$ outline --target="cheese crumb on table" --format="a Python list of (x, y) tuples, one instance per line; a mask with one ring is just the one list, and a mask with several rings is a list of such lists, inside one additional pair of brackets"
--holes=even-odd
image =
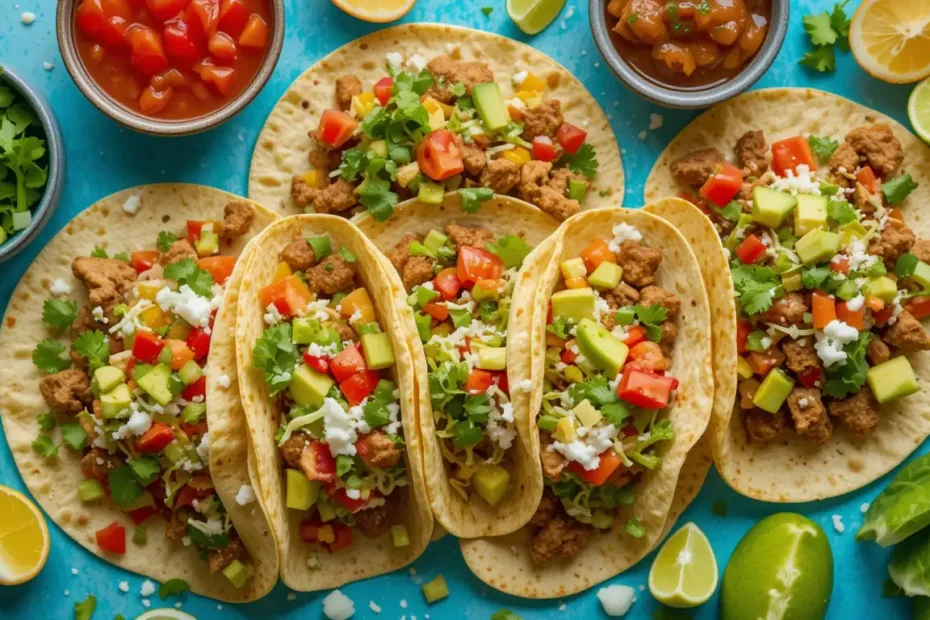
[(622, 617), (628, 612), (632, 605), (636, 600), (635, 592), (632, 587), (620, 585), (612, 585), (607, 587), (599, 589), (597, 593), (597, 597), (601, 603), (604, 610), (607, 615), (613, 617)]

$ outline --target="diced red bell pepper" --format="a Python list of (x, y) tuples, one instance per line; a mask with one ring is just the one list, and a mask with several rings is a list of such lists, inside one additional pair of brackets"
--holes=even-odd
[(846, 301), (841, 301), (836, 304), (836, 316), (837, 320), (841, 321), (861, 332), (864, 329), (865, 307), (864, 303), (858, 310), (850, 310)]
[(169, 65), (167, 56), (159, 33), (146, 26), (134, 24), (127, 30), (126, 37), (130, 47), (130, 60), (132, 65), (144, 75), (153, 76), (165, 71)]
[(627, 335), (624, 340), (624, 344), (631, 348), (646, 340), (647, 331), (642, 325), (633, 325), (627, 329)]
[(392, 77), (388, 76), (377, 81), (372, 89), (381, 106), (383, 107), (387, 105), (392, 95), (392, 91), (394, 82)]
[(532, 157), (536, 160), (546, 162), (552, 162), (556, 157), (556, 149), (554, 144), (549, 136), (541, 135), (534, 138), (532, 142)]
[(244, 0), (221, 0), (219, 11), (219, 29), (235, 37), (241, 33), (249, 18), (248, 9)]
[(314, 517), (301, 522), (299, 526), (299, 536), (304, 542), (311, 543), (319, 542), (319, 529), (324, 524)]
[(153, 364), (157, 363), (158, 358), (166, 344), (163, 340), (153, 333), (148, 331), (138, 330), (135, 335), (133, 343), (132, 352), (133, 357), (139, 361), (146, 364)]
[(463, 172), (464, 164), (461, 152), (455, 141), (454, 133), (444, 129), (439, 129), (431, 132), (420, 144), (417, 148), (417, 161), (421, 172), (434, 181), (441, 181), (452, 177)]
[(354, 343), (333, 357), (329, 364), (331, 372), (336, 381), (340, 383), (346, 380), (355, 374), (367, 370), (367, 365), (361, 347), (361, 343)]
[(762, 352), (750, 352), (746, 359), (754, 373), (761, 376), (765, 375), (781, 361), (778, 357), (777, 349), (771, 348)]
[(706, 200), (720, 207), (725, 207), (738, 194), (743, 182), (743, 177), (741, 172), (734, 164), (725, 163), (707, 180), (700, 190), (700, 196)]
[(304, 362), (312, 369), (322, 374), (328, 374), (329, 370), (329, 358), (325, 357), (319, 357), (313, 356), (306, 352), (303, 355)]
[(199, 327), (195, 327), (190, 330), (186, 343), (189, 348), (194, 352), (195, 360), (200, 360), (208, 356), (212, 336), (204, 329)]
[(502, 260), (496, 255), (484, 249), (470, 246), (463, 246), (459, 248), (457, 263), (457, 275), (463, 286), (469, 290), (478, 280), (488, 279), (495, 280), (500, 278), (504, 268)]
[(804, 386), (809, 388), (816, 387), (818, 382), (822, 385), (824, 374), (822, 368), (815, 368), (803, 374), (797, 375), (798, 381)]
[(125, 528), (115, 521), (113, 523), (95, 533), (97, 545), (103, 550), (111, 553), (120, 555), (125, 554), (126, 544)]
[(216, 283), (223, 286), (233, 271), (237, 260), (235, 256), (210, 256), (212, 257), (201, 258), (197, 261), (197, 265), (210, 273)]
[(189, 484), (185, 484), (176, 492), (173, 507), (175, 511), (187, 506), (191, 506), (194, 500), (200, 500), (205, 499), (214, 493), (215, 489), (199, 489), (195, 488)]
[(156, 454), (161, 452), (175, 437), (173, 429), (168, 425), (158, 422), (153, 422), (150, 428), (135, 441), (135, 447), (138, 452), (149, 454)]
[(647, 409), (661, 409), (668, 406), (671, 392), (677, 388), (679, 383), (677, 379), (670, 376), (657, 374), (653, 372), (627, 365), (624, 369), (617, 391), (619, 398), (634, 405)]
[(560, 358), (563, 363), (569, 365), (574, 364), (576, 357), (575, 353), (568, 349), (564, 349), (560, 354)]
[(831, 270), (837, 273), (848, 274), (850, 267), (850, 262), (848, 257), (843, 255), (837, 255), (836, 259), (831, 260), (829, 265)]
[(238, 40), (240, 46), (254, 50), (259, 50), (264, 49), (267, 45), (269, 29), (267, 22), (258, 14), (252, 14), (242, 32)]
[(351, 512), (354, 512), (366, 506), (370, 501), (376, 497), (376, 493), (372, 492), (368, 499), (358, 498), (360, 499), (353, 499), (348, 496), (345, 488), (339, 488), (328, 492), (331, 498)]
[(811, 294), (812, 314), (812, 321), (814, 329), (823, 329), (831, 322), (837, 318), (836, 309), (836, 301), (823, 291), (815, 290)]
[(423, 306), (423, 312), (438, 321), (443, 321), (447, 319), (449, 315), (449, 311), (447, 307), (438, 303), (430, 302)]
[(357, 405), (373, 393), (380, 379), (378, 371), (366, 370), (358, 372), (339, 384), (340, 389), (351, 406)]
[(462, 288), (462, 284), (459, 278), (457, 269), (452, 267), (441, 270), (434, 280), (434, 287), (444, 301), (452, 301), (457, 298)]
[(313, 297), (307, 285), (296, 275), (290, 275), (261, 289), (259, 295), (263, 309), (272, 303), (283, 317), (293, 317), (305, 309)]
[(587, 136), (587, 132), (571, 124), (565, 123), (557, 130), (556, 137), (559, 143), (568, 154), (574, 155), (584, 143)]
[(613, 449), (609, 449), (600, 455), (598, 468), (588, 471), (578, 462), (570, 462), (568, 469), (569, 472), (574, 474), (590, 483), (594, 486), (602, 486), (618, 468), (622, 465), (622, 460)]
[[(878, 311), (873, 311), (873, 319), (877, 325), (885, 325), (894, 313), (894, 307), (889, 305)], [(924, 313), (919, 316), (914, 312), (915, 306), (912, 302), (910, 302), (904, 306), (916, 318), (921, 318), (924, 316), (930, 315), (930, 303), (926, 302), (926, 301), (916, 306), (917, 307), (922, 309)]]
[[(921, 319), (930, 316), (930, 296), (915, 296), (905, 303), (904, 308), (917, 319)], [(873, 318), (878, 322), (885, 323), (892, 314), (894, 309), (893, 306), (888, 305), (883, 311), (873, 313)], [(879, 321), (880, 314), (884, 320)], [(888, 315), (884, 315), (885, 311)]]
[(199, 436), (206, 434), (208, 430), (208, 426), (206, 422), (190, 423), (186, 423), (182, 422), (181, 425), (182, 430), (190, 437)]
[(206, 391), (206, 376), (203, 376), (194, 383), (184, 388), (181, 393), (182, 398), (189, 401), (193, 401), (196, 398), (201, 397), (205, 397)]
[(863, 185), (868, 190), (873, 193), (877, 193), (880, 188), (880, 183), (872, 168), (867, 165), (861, 168), (856, 174), (857, 181)]
[(747, 350), (746, 346), (748, 339), (748, 337), (752, 330), (752, 326), (750, 322), (745, 320), (739, 320), (737, 326), (737, 349), (738, 353), (745, 353)]
[(801, 136), (798, 136), (777, 142), (772, 145), (772, 171), (779, 176), (784, 177), (789, 170), (796, 173), (799, 166), (805, 165), (812, 171), (817, 168), (812, 151), (807, 139)]
[(130, 259), (130, 263), (137, 273), (142, 273), (150, 269), (156, 264), (158, 264), (160, 253), (156, 250), (151, 251), (141, 251), (132, 253)]
[[(301, 465), (305, 475), (310, 480), (317, 480), (326, 483), (330, 483), (334, 481), (336, 473), (336, 467), (335, 460), (327, 443), (316, 440), (312, 440), (305, 450), (304, 454), (301, 458)], [(309, 457), (305, 458), (307, 451), (309, 451)]]
[(753, 264), (765, 253), (767, 246), (763, 243), (759, 237), (754, 234), (750, 234), (738, 245), (735, 252), (739, 260), (745, 264)]
[(464, 391), (468, 394), (482, 394), (487, 391), (491, 384), (492, 375), (488, 371), (476, 368), (472, 368), (464, 386)]
[(206, 221), (195, 221), (189, 220), (186, 222), (187, 232), (187, 241), (192, 245), (196, 244), (201, 239), (203, 227), (210, 222)]
[(509, 389), (509, 380), (506, 371), (491, 371), (492, 377), (492, 384), (496, 384), (498, 388), (508, 396), (510, 396)]
[(358, 124), (357, 121), (346, 112), (328, 109), (323, 112), (316, 134), (316, 138), (327, 145), (333, 148), (339, 148), (352, 137)]
[(348, 526), (341, 524), (333, 524), (333, 529), (335, 538), (334, 542), (328, 544), (327, 547), (329, 553), (336, 553), (341, 550), (349, 547), (352, 543), (352, 529)]
[(607, 242), (601, 238), (596, 238), (581, 252), (580, 256), (584, 261), (588, 274), (592, 273), (602, 262), (617, 263), (617, 257), (615, 253), (610, 250)]
[(135, 510), (129, 511), (128, 515), (135, 525), (140, 525), (150, 517), (159, 513), (158, 508), (153, 505), (148, 506), (144, 506)]

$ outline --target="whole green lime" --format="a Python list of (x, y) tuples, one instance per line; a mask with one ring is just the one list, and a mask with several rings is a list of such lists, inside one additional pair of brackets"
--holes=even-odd
[(778, 513), (759, 521), (741, 540), (729, 561), (724, 573), (721, 601), (721, 620), (814, 620), (825, 617), (833, 585), (833, 556), (825, 531), (816, 523), (796, 513)]

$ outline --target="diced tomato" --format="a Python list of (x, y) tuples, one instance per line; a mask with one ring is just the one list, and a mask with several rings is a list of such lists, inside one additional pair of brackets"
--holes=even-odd
[(458, 253), (457, 266), (457, 275), (463, 286), (469, 289), (479, 280), (488, 279), (500, 279), (504, 266), (500, 257), (484, 249), (470, 246), (461, 246)]
[(172, 352), (171, 369), (175, 371), (180, 370), (186, 363), (195, 359), (195, 353), (184, 341), (173, 339), (169, 339), (165, 341)]
[(843, 255), (838, 255), (835, 259), (830, 261), (830, 268), (833, 272), (844, 274), (844, 275), (849, 273), (850, 266), (850, 262), (848, 257)]
[(865, 304), (868, 308), (874, 312), (879, 312), (885, 308), (885, 303), (882, 299), (874, 295), (870, 295), (865, 297)]
[(260, 15), (253, 13), (250, 17), (239, 38), (239, 45), (243, 47), (257, 50), (266, 48), (268, 37), (268, 25)]
[(364, 370), (353, 375), (344, 381), (339, 383), (340, 389), (351, 406), (357, 405), (373, 393), (380, 379), (378, 371)]
[(304, 362), (312, 369), (322, 374), (328, 374), (329, 370), (329, 359), (326, 357), (319, 357), (313, 356), (306, 352), (303, 355)]
[(392, 95), (393, 84), (394, 84), (393, 78), (388, 76), (380, 79), (373, 87), (373, 91), (375, 95), (382, 107), (387, 105)]
[(623, 427), (621, 430), (624, 436), (629, 437), (633, 436), (637, 436), (639, 433), (635, 426), (631, 423)]
[(113, 523), (95, 533), (97, 545), (103, 550), (112, 553), (121, 555), (125, 554), (126, 544), (125, 528), (115, 521)]
[(170, 57), (188, 64), (195, 64), (203, 56), (203, 42), (196, 28), (191, 26), (190, 17), (183, 16), (167, 21), (162, 34), (166, 52)]
[(137, 273), (142, 273), (146, 271), (159, 262), (160, 254), (158, 251), (140, 251), (138, 252), (133, 252), (131, 255), (130, 263)]
[(430, 302), (423, 306), (423, 312), (438, 321), (443, 321), (447, 319), (449, 315), (449, 311), (447, 307), (438, 303)]
[(235, 42), (230, 35), (220, 31), (217, 31), (211, 35), (208, 41), (208, 48), (212, 56), (218, 60), (228, 62), (235, 61), (237, 54), (237, 47)]
[(186, 222), (187, 232), (187, 241), (192, 245), (199, 241), (202, 235), (202, 228), (209, 222), (203, 221), (195, 221), (189, 220)]
[(440, 294), (445, 301), (454, 301), (458, 296), (462, 287), (462, 283), (459, 278), (457, 269), (452, 267), (441, 270), (434, 280), (434, 287)]
[(219, 0), (192, 0), (187, 9), (190, 14), (196, 19), (204, 33), (209, 36), (216, 31), (219, 23)]
[(664, 371), (666, 368), (666, 360), (658, 343), (646, 340), (632, 347), (629, 351), (629, 357), (638, 367), (655, 371)]
[(556, 157), (556, 148), (550, 137), (545, 135), (541, 135), (534, 138), (532, 142), (532, 157), (536, 160), (546, 162), (552, 162)]
[(146, 364), (153, 364), (157, 363), (157, 359), (165, 345), (164, 341), (152, 332), (137, 330), (133, 343), (132, 352), (133, 357), (139, 361)]
[(880, 184), (873, 170), (870, 166), (866, 165), (861, 168), (856, 174), (857, 181), (863, 185), (868, 190), (873, 193), (877, 193), (880, 188)]
[(445, 180), (463, 172), (464, 166), (461, 152), (455, 141), (454, 133), (444, 129), (439, 129), (430, 133), (417, 148), (417, 161), (421, 172), (434, 181)]
[(732, 164), (726, 163), (707, 180), (700, 190), (700, 196), (712, 203), (720, 207), (725, 207), (738, 194), (743, 182), (743, 177), (741, 171)]
[(571, 124), (565, 123), (557, 130), (556, 137), (559, 143), (568, 154), (574, 155), (584, 143), (587, 136), (587, 132)]
[(189, 484), (185, 484), (182, 488), (176, 492), (173, 508), (175, 511), (181, 508), (192, 505), (194, 500), (200, 500), (210, 496), (214, 493), (214, 489), (197, 489)]
[(157, 90), (149, 84), (142, 92), (139, 99), (139, 105), (140, 109), (144, 114), (153, 115), (157, 115), (165, 109), (173, 96), (174, 92), (174, 87), (168, 87), (163, 90)]
[(754, 234), (750, 234), (736, 247), (736, 254), (740, 261), (745, 264), (753, 264), (766, 252), (766, 245), (762, 243), (759, 237)]
[(593, 272), (602, 262), (617, 263), (617, 257), (615, 253), (610, 250), (607, 242), (601, 238), (596, 238), (581, 252), (580, 256), (584, 262), (588, 273)]
[(306, 308), (313, 296), (306, 284), (297, 275), (290, 275), (261, 289), (259, 295), (263, 309), (272, 303), (284, 317), (291, 317), (295, 316)]
[(798, 136), (777, 142), (772, 145), (772, 170), (777, 176), (785, 177), (788, 170), (796, 173), (799, 166), (806, 165), (812, 172), (817, 166), (812, 151), (807, 139), (801, 136)]
[(150, 517), (158, 513), (158, 508), (153, 505), (148, 506), (144, 506), (135, 510), (130, 511), (127, 513), (135, 525), (140, 525)]
[(490, 372), (476, 368), (472, 368), (464, 386), (464, 391), (468, 394), (482, 394), (487, 391), (491, 384), (492, 376)]
[(306, 449), (309, 451), (309, 458), (302, 455), (301, 464), (304, 472), (308, 479), (321, 481), (325, 483), (330, 483), (334, 481), (336, 472), (336, 467), (335, 460), (327, 443), (316, 440), (312, 440)]
[(132, 12), (127, 11), (125, 15), (118, 13), (112, 13), (105, 10), (102, 0), (83, 0), (76, 10), (76, 24), (82, 32), (105, 47), (116, 47), (124, 45), (125, 35)]
[(850, 310), (846, 301), (841, 301), (836, 304), (836, 316), (837, 320), (841, 321), (861, 332), (864, 328), (865, 307), (863, 303), (858, 310)]
[[(893, 306), (888, 306), (878, 311), (873, 311), (873, 319), (876, 324), (883, 325), (890, 319), (893, 314), (894, 310)], [(928, 313), (930, 313), (930, 304), (928, 304)]]
[(235, 37), (241, 33), (249, 18), (248, 8), (243, 0), (221, 0), (219, 12), (219, 29)]
[(126, 35), (130, 48), (130, 60), (133, 66), (144, 75), (153, 76), (163, 72), (169, 67), (168, 59), (159, 33), (146, 26), (134, 24), (128, 30)]
[(627, 335), (624, 340), (624, 344), (631, 348), (644, 341), (647, 333), (645, 328), (640, 325), (632, 325), (627, 331)]
[(771, 348), (762, 352), (750, 352), (746, 359), (754, 373), (761, 376), (766, 375), (779, 361), (776, 350)]
[(334, 542), (328, 544), (327, 547), (329, 553), (336, 553), (341, 550), (349, 547), (352, 543), (352, 528), (342, 524), (333, 524), (333, 529), (335, 538)]
[(195, 68), (203, 82), (213, 86), (216, 91), (222, 95), (226, 95), (230, 88), (235, 75), (236, 69), (232, 67), (216, 66), (207, 59), (195, 66)]
[[(333, 499), (352, 513), (366, 506), (370, 501), (377, 496), (374, 492), (366, 499), (361, 498), (355, 499), (348, 497), (346, 488), (339, 488), (331, 491), (327, 491), (331, 499)], [(360, 443), (367, 443), (363, 441)]]
[(201, 258), (197, 260), (198, 267), (207, 271), (211, 274), (215, 282), (220, 285), (224, 285), (226, 281), (233, 271), (237, 260), (235, 256), (210, 256), (212, 257)]
[(617, 391), (619, 398), (639, 407), (647, 409), (660, 409), (668, 406), (671, 392), (677, 388), (679, 383), (677, 379), (673, 377), (659, 374), (646, 370), (627, 365), (624, 369)]
[(560, 358), (563, 363), (569, 365), (574, 364), (576, 358), (576, 354), (569, 349), (565, 349), (560, 353)]
[(205, 358), (209, 352), (212, 335), (203, 328), (199, 327), (195, 327), (190, 330), (186, 343), (189, 348), (194, 352), (195, 358), (198, 361)]
[(331, 359), (330, 364), (330, 369), (334, 378), (340, 383), (346, 380), (355, 374), (367, 370), (367, 365), (363, 356), (360, 343), (355, 343), (351, 346), (346, 348)]
[[(905, 303), (904, 308), (917, 319), (921, 319), (930, 316), (930, 296), (917, 296), (912, 298)], [(881, 323), (887, 322), (893, 312), (893, 307), (889, 306), (887, 310), (889, 313)], [(873, 316), (877, 322), (879, 313), (874, 313)]]
[(812, 309), (813, 327), (816, 329), (824, 329), (829, 323), (837, 318), (836, 309), (836, 300), (822, 291), (817, 290), (812, 293)]
[(752, 330), (752, 326), (749, 321), (739, 320), (737, 326), (737, 347), (738, 353), (745, 353), (747, 349), (746, 348), (748, 337)]
[(823, 370), (819, 368), (815, 368), (805, 373), (797, 376), (799, 382), (806, 387), (810, 388), (813, 387), (817, 387), (818, 381), (822, 386), (824, 377)]
[(141, 453), (154, 454), (160, 453), (175, 437), (173, 429), (168, 425), (158, 422), (153, 422), (150, 428), (136, 440), (135, 445), (136, 450)]
[(328, 109), (323, 112), (316, 134), (316, 138), (330, 147), (335, 148), (339, 148), (353, 135), (358, 124), (357, 121), (345, 112)]
[(204, 375), (194, 383), (186, 387), (182, 390), (181, 395), (185, 400), (192, 401), (196, 398), (201, 397), (205, 397), (206, 393), (206, 378)]
[(146, 0), (146, 6), (149, 13), (156, 19), (163, 22), (169, 19), (176, 17), (184, 8), (188, 0)]
[(622, 465), (622, 460), (613, 449), (610, 449), (600, 454), (598, 467), (593, 470), (586, 470), (580, 463), (572, 461), (567, 468), (569, 472), (576, 475), (590, 483), (594, 486), (602, 486), (618, 468)]

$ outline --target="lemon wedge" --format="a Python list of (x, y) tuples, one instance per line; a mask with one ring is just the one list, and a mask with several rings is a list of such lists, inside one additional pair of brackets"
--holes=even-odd
[(48, 529), (44, 517), (34, 503), (22, 494), (10, 488), (0, 485), (0, 584), (11, 585), (23, 583), (35, 577), (45, 565), (48, 555), (50, 542)]

